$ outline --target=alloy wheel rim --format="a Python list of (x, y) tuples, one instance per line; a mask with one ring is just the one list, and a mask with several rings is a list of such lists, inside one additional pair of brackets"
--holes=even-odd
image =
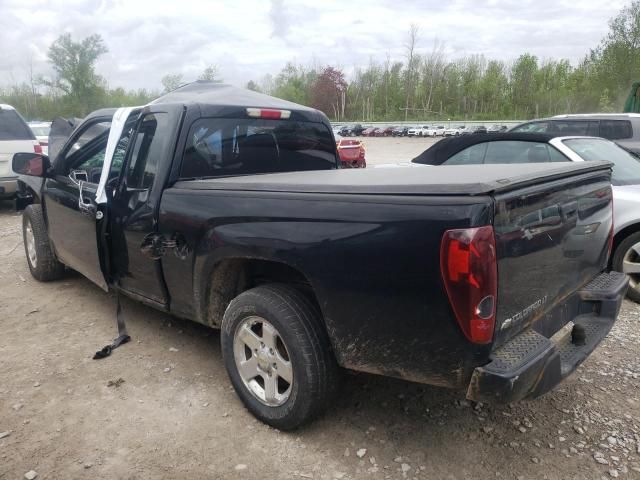
[(265, 405), (272, 407), (283, 405), (288, 399), (291, 393), (294, 379), (292, 365), (287, 348), (277, 329), (264, 318), (257, 316), (251, 316), (243, 320), (238, 326), (234, 335), (233, 349), (236, 368), (243, 383), (255, 398)]
[(623, 257), (622, 268), (623, 272), (629, 275), (630, 279), (630, 286), (635, 289), (640, 286), (640, 241), (629, 248)]
[(26, 225), (26, 235), (25, 235), (27, 250), (28, 257), (32, 267), (37, 267), (37, 254), (35, 240), (31, 223), (29, 220)]

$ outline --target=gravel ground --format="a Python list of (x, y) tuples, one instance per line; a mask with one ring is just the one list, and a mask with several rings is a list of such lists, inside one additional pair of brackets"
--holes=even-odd
[[(461, 393), (369, 375), (347, 375), (341, 396), (322, 418), (295, 433), (282, 433), (263, 425), (246, 412), (232, 390), (221, 362), (218, 333), (186, 321), (181, 321), (125, 299), (124, 308), (132, 341), (101, 362), (91, 360), (92, 354), (115, 336), (115, 299), (70, 271), (63, 280), (43, 285), (29, 275), (21, 238), (21, 218), (6, 203), (0, 205), (0, 468), (0, 479), (20, 479), (33, 470), (39, 478), (215, 478), (414, 479), (571, 479), (640, 478), (640, 332), (640, 306), (627, 301), (611, 334), (582, 367), (556, 390), (539, 399), (508, 406), (470, 404)], [(395, 139), (386, 144), (398, 154), (415, 156), (426, 143), (423, 139)], [(382, 139), (368, 139), (370, 158), (383, 163), (389, 152)]]
[(360, 137), (364, 142), (366, 150), (366, 159), (368, 165), (377, 165), (391, 163), (397, 163), (408, 162), (438, 141), (440, 137), (435, 138), (429, 137)]

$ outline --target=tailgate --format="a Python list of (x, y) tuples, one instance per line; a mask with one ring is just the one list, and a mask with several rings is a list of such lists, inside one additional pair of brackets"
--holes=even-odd
[(495, 195), (495, 227), (498, 264), (498, 298), (495, 340), (497, 347), (530, 325), (538, 332), (549, 338), (577, 315), (578, 305), (566, 300), (606, 268), (608, 257), (609, 238), (612, 227), (612, 195), (609, 170), (605, 169), (554, 180), (543, 180), (536, 184)]

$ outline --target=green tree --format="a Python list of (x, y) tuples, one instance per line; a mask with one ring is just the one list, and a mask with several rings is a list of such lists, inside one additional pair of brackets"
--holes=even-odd
[(81, 114), (86, 114), (99, 100), (104, 93), (104, 81), (95, 71), (95, 65), (100, 55), (109, 52), (100, 35), (96, 34), (90, 36), (79, 42), (74, 42), (69, 32), (58, 37), (49, 48), (47, 56), (57, 76), (52, 80), (42, 79), (43, 84), (63, 91), (76, 105)]
[(246, 88), (249, 90), (255, 91), (257, 92), (261, 92), (261, 90), (257, 83), (252, 80), (251, 80), (246, 84)]
[(198, 80), (210, 81), (212, 82), (221, 83), (223, 79), (219, 77), (219, 69), (217, 65), (211, 64), (205, 68), (205, 69), (198, 78)]
[(172, 91), (184, 84), (183, 76), (180, 74), (167, 74), (161, 78), (161, 83), (163, 87), (163, 93), (167, 93)]

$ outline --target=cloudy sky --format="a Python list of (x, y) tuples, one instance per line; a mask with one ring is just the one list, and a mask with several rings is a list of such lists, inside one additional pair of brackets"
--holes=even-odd
[(36, 74), (51, 74), (46, 57), (47, 48), (61, 33), (70, 32), (76, 40), (97, 32), (103, 37), (109, 50), (99, 61), (96, 69), (114, 87), (159, 89), (162, 76), (169, 73), (182, 73), (185, 80), (193, 80), (209, 64), (217, 64), (225, 82), (242, 85), (251, 79), (258, 80), (266, 73), (276, 73), (289, 59), (305, 64), (330, 64), (342, 67), (349, 73), (355, 66), (366, 65), (372, 57), (382, 62), (388, 53), (392, 59), (402, 59), (404, 42), (410, 23), (417, 23), (420, 28), (418, 51), (426, 53), (432, 49), (435, 39), (444, 43), (449, 58), (478, 53), (488, 57), (510, 60), (526, 50), (542, 58), (568, 58), (575, 62), (596, 45), (608, 30), (608, 20), (628, 2), (617, 0), (444, 0), (430, 1), (386, 0), (224, 0), (0, 0), (0, 85), (25, 80), (31, 63)]

